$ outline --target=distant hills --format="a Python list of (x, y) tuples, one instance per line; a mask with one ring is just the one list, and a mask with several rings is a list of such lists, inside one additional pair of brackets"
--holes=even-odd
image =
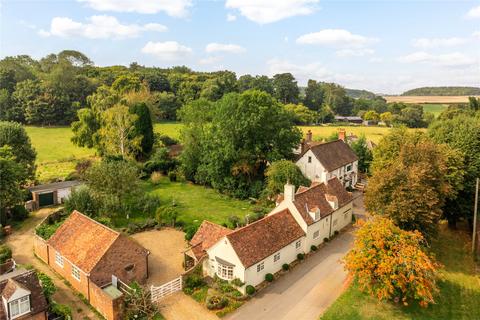
[(345, 88), (346, 93), (349, 97), (357, 99), (357, 98), (370, 99), (374, 99), (376, 96), (376, 94), (372, 92), (366, 90), (354, 89)]
[(480, 87), (471, 87), (455, 86), (450, 87), (424, 87), (412, 89), (404, 92), (400, 95), (404, 96), (467, 96), (480, 95)]

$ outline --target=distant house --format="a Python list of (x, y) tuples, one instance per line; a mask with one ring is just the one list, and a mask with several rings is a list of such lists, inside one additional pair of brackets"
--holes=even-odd
[(31, 208), (35, 210), (44, 206), (60, 204), (70, 195), (73, 189), (81, 185), (83, 183), (79, 181), (64, 181), (54, 183), (39, 185), (35, 186), (28, 189), (32, 196), (33, 202), (33, 208)]
[(314, 182), (326, 182), (336, 176), (344, 186), (354, 187), (358, 179), (358, 158), (348, 144), (344, 142), (345, 138), (343, 135), (343, 139), (330, 142), (318, 144), (304, 150), (297, 159), (296, 164), (307, 178)]
[[(232, 230), (204, 221), (190, 243), (191, 247), (187, 254), (190, 258), (202, 263), (204, 274), (212, 277), (217, 276), (222, 279), (227, 280), (239, 279), (247, 285), (257, 286), (265, 280), (265, 275), (269, 273), (273, 274), (282, 269), (282, 264), (289, 264), (296, 260), (299, 253), (305, 253), (310, 251), (313, 244), (317, 245), (323, 242), (324, 237), (328, 237), (349, 224), (352, 219), (352, 195), (345, 190), (339, 180), (333, 177), (327, 184), (314, 183), (311, 187), (301, 187), (295, 195), (295, 187), (291, 185), (285, 185), (285, 197), (276, 208), (265, 217), (244, 227)], [(246, 285), (239, 290), (245, 291)]]
[(340, 122), (345, 122), (357, 124), (361, 124), (363, 123), (363, 119), (361, 117), (357, 116), (335, 116), (335, 121)]
[(2, 303), (0, 303), (0, 320), (9, 320), (13, 319), (24, 320), (47, 320), (47, 312), (48, 304), (44, 294), (35, 270), (17, 269), (9, 273), (4, 274), (0, 276), (0, 292)]
[(91, 304), (108, 320), (121, 319), (121, 311), (123, 303), (122, 292), (118, 290), (115, 284), (119, 280), (127, 284), (133, 281), (144, 283), (148, 276), (148, 261), (149, 251), (144, 248), (133, 240), (119, 233), (76, 211), (74, 211), (47, 241), (37, 238), (34, 244), (34, 252), (53, 269), (67, 280), (78, 292), (82, 293)]

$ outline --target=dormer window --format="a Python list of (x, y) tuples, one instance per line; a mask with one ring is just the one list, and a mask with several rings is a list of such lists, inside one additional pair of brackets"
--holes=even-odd
[(320, 214), (320, 210), (316, 205), (308, 210), (310, 215), (314, 221), (316, 221), (320, 220), (321, 216)]
[(25, 296), (18, 299), (12, 301), (8, 303), (9, 311), (11, 320), (12, 319), (14, 319), (30, 312), (31, 311), (30, 306), (30, 300), (29, 296)]

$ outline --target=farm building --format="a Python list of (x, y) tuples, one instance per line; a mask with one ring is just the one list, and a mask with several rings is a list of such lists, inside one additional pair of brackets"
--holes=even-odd
[(18, 319), (25, 320), (46, 320), (48, 304), (36, 273), (34, 270), (17, 269), (13, 271), (0, 276), (0, 293), (2, 301), (0, 304), (0, 320)]
[(363, 123), (363, 119), (361, 117), (357, 116), (335, 116), (335, 121), (340, 122), (345, 122), (357, 124), (361, 124)]
[(88, 301), (108, 320), (122, 319), (123, 294), (119, 287), (118, 282), (130, 284), (133, 280), (143, 284), (148, 277), (148, 261), (149, 251), (144, 248), (133, 240), (76, 211), (75, 210), (46, 242), (39, 237), (35, 238), (34, 247), (35, 254), (55, 271), (66, 279), (72, 286), (76, 290), (85, 296)]
[(64, 181), (54, 183), (39, 185), (35, 186), (28, 189), (32, 196), (33, 203), (32, 208), (34, 210), (46, 206), (60, 204), (71, 194), (72, 190), (83, 183), (79, 181)]

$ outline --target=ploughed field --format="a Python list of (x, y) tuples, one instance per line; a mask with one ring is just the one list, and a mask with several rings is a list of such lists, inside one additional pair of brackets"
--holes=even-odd
[(420, 104), (427, 103), (447, 104), (458, 103), (468, 103), (468, 96), (383, 96), (387, 101), (388, 103), (393, 102), (416, 103)]

